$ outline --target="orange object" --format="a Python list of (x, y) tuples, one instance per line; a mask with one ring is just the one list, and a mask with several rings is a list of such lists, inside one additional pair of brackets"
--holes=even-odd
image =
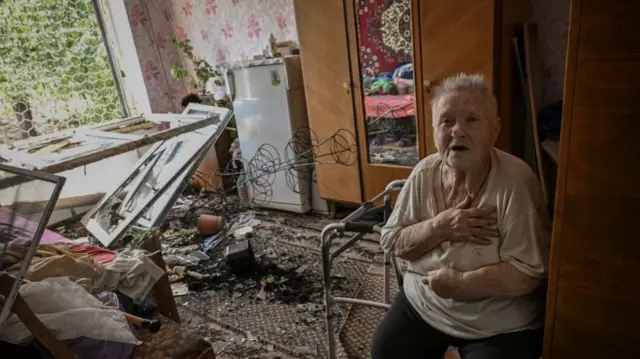
[(231, 155), (229, 153), (229, 149), (233, 140), (230, 135), (229, 131), (223, 131), (215, 145), (211, 147), (195, 172), (192, 178), (192, 185), (197, 190), (213, 193), (220, 193), (224, 191), (225, 185), (223, 178), (219, 173), (225, 169), (231, 159)]
[(218, 233), (222, 228), (224, 224), (222, 217), (214, 215), (208, 214), (201, 214), (199, 220), (199, 231), (201, 235), (206, 236), (210, 236)]

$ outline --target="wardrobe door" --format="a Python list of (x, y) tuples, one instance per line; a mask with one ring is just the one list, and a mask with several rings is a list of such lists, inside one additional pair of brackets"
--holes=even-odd
[(544, 359), (580, 358), (585, 359), (640, 358), (640, 228), (637, 223), (640, 212), (640, 148), (637, 144), (640, 133), (640, 26), (640, 2), (636, 0), (573, 0), (571, 10), (557, 184), (547, 311)]
[(358, 156), (355, 136), (354, 113), (344, 5), (342, 0), (294, 0), (294, 5), (303, 71), (309, 123), (319, 147), (316, 151), (316, 172), (320, 195), (324, 199), (340, 202), (359, 204), (363, 201), (362, 196)]
[(417, 94), (415, 82), (414, 42), (412, 0), (346, 0), (351, 62), (354, 87), (354, 102), (356, 110), (356, 120), (365, 200), (369, 200), (381, 193), (389, 182), (399, 179), (406, 179), (414, 167), (424, 155), (424, 140), (417, 121), (420, 108), (416, 102)]
[[(419, 4), (420, 21), (421, 59), (425, 104), (429, 105), (432, 90), (437, 83), (445, 78), (462, 72), (483, 74), (492, 86), (494, 82), (494, 26), (495, 22), (494, 13), (494, 0), (421, 0)], [(424, 115), (428, 154), (435, 152), (431, 114), (431, 110), (425, 110)]]

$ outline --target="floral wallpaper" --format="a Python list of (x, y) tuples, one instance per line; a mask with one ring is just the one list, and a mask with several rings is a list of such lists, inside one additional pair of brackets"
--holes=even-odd
[[(261, 53), (268, 44), (268, 37), (272, 32), (278, 41), (298, 41), (292, 0), (124, 0), (132, 29), (153, 112), (181, 112), (180, 99), (192, 90), (189, 81), (178, 81), (169, 74), (172, 65), (180, 65), (190, 69), (190, 64), (175, 47), (172, 42), (174, 38), (191, 40), (196, 56), (201, 57), (213, 64), (250, 58)], [(562, 99), (566, 56), (570, 0), (531, 0), (533, 21), (538, 24), (544, 75), (543, 105)], [(382, 0), (368, 0), (370, 4), (386, 3)], [(374, 15), (362, 13), (359, 20)], [(358, 0), (364, 4), (368, 1)]]
[(183, 40), (187, 38), (192, 41), (195, 57), (206, 59), (211, 65), (251, 58), (262, 53), (267, 46), (269, 37), (272, 33), (278, 41), (297, 41), (297, 35), (292, 0), (124, 0), (153, 112), (160, 113), (169, 112), (178, 113), (182, 111), (180, 104), (182, 97), (192, 91), (190, 80), (177, 80), (171, 76), (170, 70), (173, 65), (180, 65), (192, 71), (192, 66), (172, 43), (174, 38)]

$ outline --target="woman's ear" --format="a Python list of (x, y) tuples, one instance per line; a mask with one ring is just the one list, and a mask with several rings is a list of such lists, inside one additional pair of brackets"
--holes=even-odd
[(495, 118), (496, 119), (494, 127), (494, 134), (497, 139), (497, 137), (500, 131), (501, 124), (501, 120), (499, 116)]

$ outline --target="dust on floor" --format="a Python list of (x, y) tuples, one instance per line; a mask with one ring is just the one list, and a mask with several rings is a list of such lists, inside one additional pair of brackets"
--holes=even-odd
[[(320, 233), (325, 225), (338, 221), (317, 215), (302, 215), (259, 209), (250, 212), (260, 222), (254, 228), (250, 242), (261, 269), (248, 276), (237, 276), (230, 272), (223, 257), (224, 248), (235, 239), (230, 234), (208, 254), (210, 258), (188, 268), (205, 276), (205, 279), (185, 278), (189, 293), (175, 297), (183, 324), (213, 344), (217, 358), (326, 358), (327, 354), (320, 243)], [(355, 297), (360, 299), (381, 300), (383, 283), (378, 266), (383, 262), (377, 236), (368, 235), (334, 261), (331, 278), (334, 296)], [(340, 358), (368, 358), (370, 337), (384, 313), (377, 309), (341, 305), (336, 308), (334, 320)], [(190, 204), (187, 210), (170, 213), (162, 229), (174, 233), (195, 230), (199, 213), (208, 212), (224, 216), (226, 222), (250, 213), (230, 200), (211, 199), (201, 195), (186, 194), (180, 201)], [(77, 238), (89, 235), (81, 225), (71, 224), (55, 229), (70, 238)], [(202, 242), (201, 238), (185, 235), (174, 236), (164, 244), (171, 246), (183, 246)], [(334, 241), (334, 248), (346, 242), (345, 238)]]
[[(233, 358), (327, 358), (325, 314), (323, 300), (322, 270), (320, 252), (320, 230), (333, 220), (315, 216), (295, 216), (285, 213), (269, 211), (259, 215), (261, 223), (254, 227), (254, 236), (250, 239), (256, 256), (262, 265), (263, 271), (255, 276), (238, 277), (228, 272), (222, 256), (222, 245), (211, 254), (212, 260), (198, 269), (203, 274), (210, 274), (214, 280), (204, 283), (190, 282), (190, 293), (177, 299), (181, 315), (189, 325), (211, 341), (220, 357)], [(370, 299), (361, 295), (372, 290), (362, 288), (364, 284), (373, 285), (382, 291), (382, 277), (369, 269), (373, 263), (381, 263), (382, 254), (375, 238), (368, 238), (347, 251), (334, 263), (332, 274), (332, 285), (336, 296), (355, 297)], [(349, 358), (367, 358), (370, 336), (383, 313), (376, 309), (364, 313), (369, 325), (363, 327), (363, 317), (356, 311), (349, 315), (352, 306), (339, 306), (335, 320), (343, 356), (347, 353)], [(265, 299), (259, 299), (261, 288), (261, 279), (269, 276), (276, 285), (269, 286)], [(347, 240), (336, 241), (336, 247)]]

